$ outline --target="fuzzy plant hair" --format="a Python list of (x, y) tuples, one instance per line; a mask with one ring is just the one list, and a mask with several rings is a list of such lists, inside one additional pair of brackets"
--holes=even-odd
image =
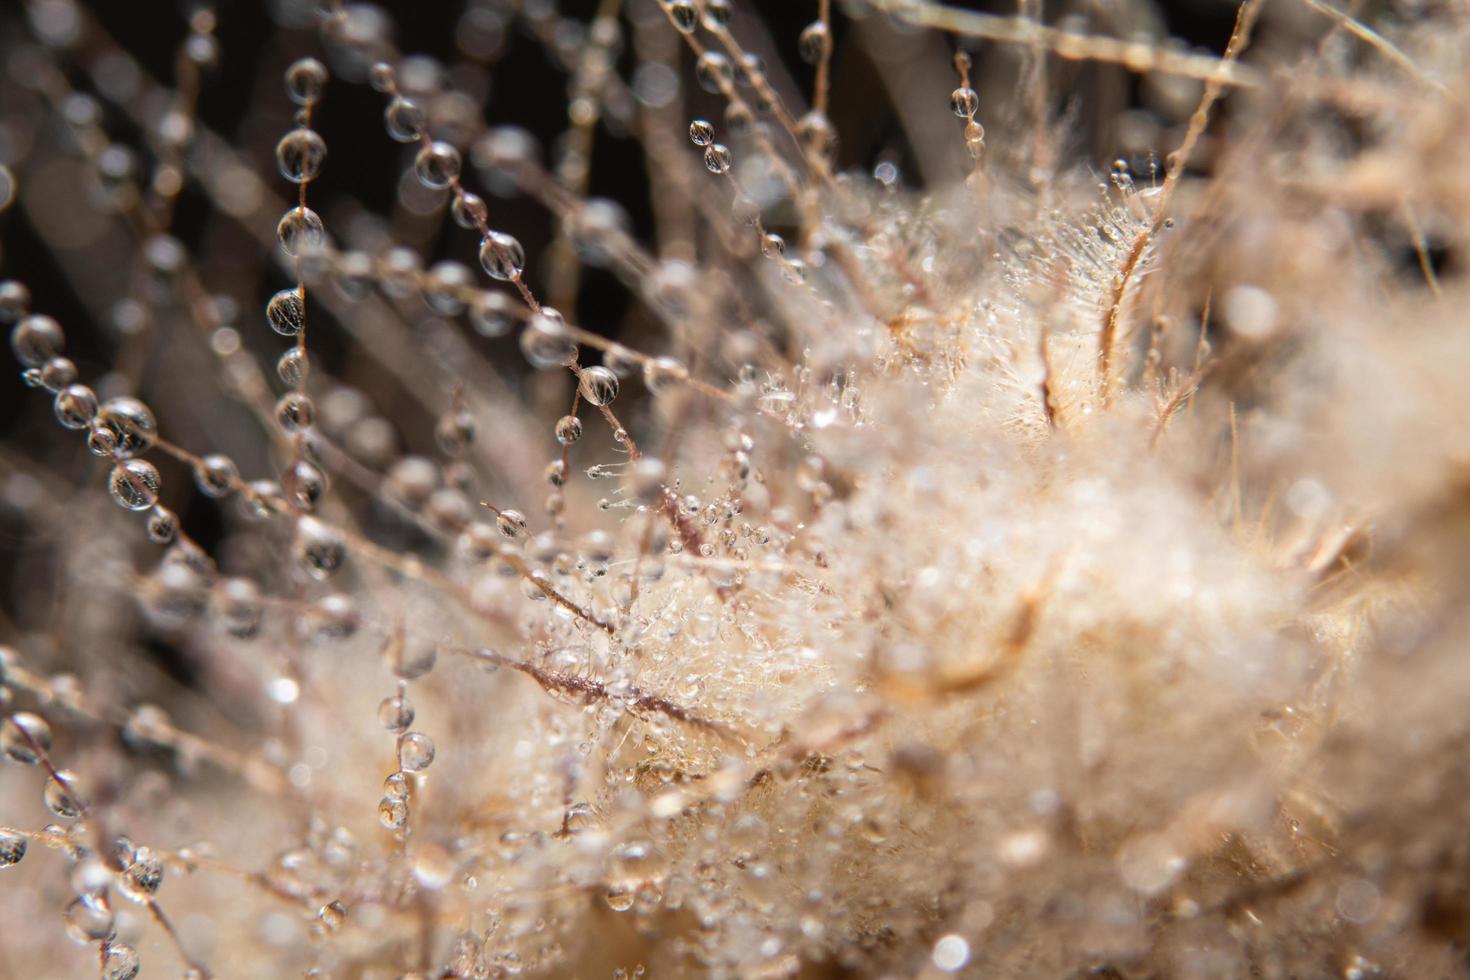
[(1460, 0), (1203, 0), (1197, 5), (1023, 0), (979, 9), (925, 0), (459, 0), (431, 3), (13, 0), (0, 14), (0, 315), (16, 364), (0, 429), (0, 977), (368, 978), (637, 977), (1438, 978), (1470, 975), (1470, 381), (1464, 257), (1470, 230), (1470, 9)]

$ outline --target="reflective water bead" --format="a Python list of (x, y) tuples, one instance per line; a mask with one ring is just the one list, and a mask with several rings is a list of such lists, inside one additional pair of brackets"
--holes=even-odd
[(563, 445), (569, 445), (579, 440), (584, 430), (580, 419), (573, 415), (567, 415), (559, 419), (555, 426), (555, 436), (558, 442)]
[(641, 369), (641, 358), (633, 351), (620, 345), (615, 344), (607, 348), (603, 353), (603, 365), (620, 379), (632, 376)]
[(101, 976), (103, 980), (135, 980), (140, 971), (141, 961), (138, 953), (133, 947), (125, 944), (111, 943), (103, 955)]
[(178, 519), (176, 514), (170, 510), (156, 504), (146, 520), (145, 529), (150, 540), (156, 543), (167, 544), (173, 541), (177, 534), (178, 526)]
[(729, 149), (724, 144), (714, 143), (706, 147), (703, 158), (706, 169), (710, 172), (718, 175), (728, 173), (732, 163), (732, 155)]
[(415, 717), (415, 710), (409, 701), (399, 695), (383, 699), (378, 708), (378, 720), (386, 730), (396, 733), (405, 732), (411, 725)]
[(309, 512), (314, 511), (327, 490), (328, 482), (326, 475), (317, 465), (307, 460), (297, 460), (282, 474), (281, 487), (288, 497), (299, 509)]
[(451, 206), (451, 214), (456, 224), (465, 229), (473, 230), (483, 227), (488, 220), (488, 208), (485, 201), (477, 195), (469, 192), (463, 192), (455, 196)]
[(345, 544), (335, 530), (312, 517), (304, 517), (297, 522), (294, 548), (298, 561), (311, 577), (320, 580), (325, 579), (339, 569), (346, 556)]
[(310, 427), (314, 419), (314, 404), (308, 396), (298, 392), (291, 392), (282, 397), (276, 404), (275, 415), (278, 423), (286, 433), (297, 433)]
[(434, 141), (421, 149), (415, 158), (414, 171), (421, 183), (432, 189), (442, 189), (458, 178), (461, 170), (461, 158), (458, 150), (447, 142)]
[(106, 457), (114, 455), (118, 446), (118, 438), (112, 430), (101, 424), (100, 420), (94, 420), (87, 437), (87, 445), (90, 452), (99, 457)]
[(427, 118), (424, 109), (416, 101), (400, 96), (395, 96), (388, 104), (384, 112), (385, 126), (391, 138), (402, 143), (411, 143), (420, 139), (426, 130)]
[(458, 314), (464, 307), (463, 293), (471, 287), (472, 275), (468, 267), (456, 261), (444, 260), (433, 265), (426, 273), (424, 284), (424, 300), (435, 312), (449, 316)]
[(352, 598), (342, 593), (332, 593), (317, 599), (302, 621), (306, 635), (312, 642), (327, 643), (347, 639), (355, 634), (360, 621)]
[(579, 381), (579, 389), (582, 397), (592, 405), (600, 407), (608, 405), (616, 398), (619, 390), (619, 381), (617, 375), (607, 367), (596, 366), (583, 369)]
[(299, 347), (294, 346), (289, 348), (281, 355), (276, 364), (276, 372), (281, 381), (289, 387), (301, 387), (309, 375), (310, 359), (306, 351)]
[(98, 405), (96, 396), (92, 389), (83, 385), (71, 385), (58, 392), (54, 402), (54, 412), (59, 422), (68, 429), (85, 429), (97, 415)]
[(388, 774), (383, 783), (385, 799), (400, 801), (408, 800), (410, 793), (410, 786), (408, 778), (403, 772), (399, 771)]
[(77, 370), (74, 362), (63, 356), (49, 358), (39, 370), (39, 378), (41, 386), (51, 392), (56, 393), (75, 382), (77, 377)]
[(656, 395), (665, 393), (688, 378), (687, 368), (679, 361), (671, 357), (659, 357), (647, 361), (644, 366), (644, 382), (649, 391)]
[(803, 144), (812, 152), (825, 157), (829, 156), (835, 151), (837, 140), (836, 131), (828, 117), (820, 112), (812, 111), (803, 115), (797, 122), (797, 133)]
[(340, 292), (349, 299), (363, 299), (371, 288), (373, 280), (373, 262), (371, 256), (359, 251), (349, 251), (339, 255), (333, 268), (335, 285)]
[(506, 509), (497, 513), (497, 528), (502, 536), (508, 539), (515, 539), (524, 535), (528, 526), (527, 517), (521, 512), (514, 509)]
[(385, 797), (380, 803), (378, 809), (379, 822), (387, 829), (398, 830), (405, 826), (409, 815), (409, 809), (407, 804), (404, 800)]
[(315, 58), (307, 57), (293, 62), (285, 72), (285, 86), (289, 98), (298, 105), (309, 106), (319, 101), (328, 76), (325, 66)]
[(502, 126), (490, 129), (476, 141), (472, 150), (472, 159), (487, 187), (498, 196), (507, 197), (517, 193), (521, 174), (526, 166), (535, 162), (540, 157), (536, 137), (522, 127)]
[(347, 916), (346, 906), (339, 900), (334, 900), (322, 906), (318, 913), (317, 920), (323, 931), (328, 934), (334, 933), (340, 929)]
[(477, 426), (473, 415), (466, 411), (453, 409), (441, 416), (435, 427), (435, 438), (441, 449), (449, 456), (462, 456), (473, 443), (477, 432)]
[(222, 627), (231, 635), (241, 639), (252, 637), (258, 632), (263, 610), (259, 586), (248, 578), (233, 577), (224, 580), (214, 591), (214, 612)]
[(158, 891), (165, 873), (164, 861), (148, 847), (139, 847), (134, 850), (131, 861), (127, 862), (123, 874), (118, 877), (118, 889), (127, 897), (135, 902), (148, 903)]
[(515, 303), (504, 293), (489, 291), (481, 291), (476, 294), (469, 307), (469, 320), (476, 332), (485, 337), (497, 337), (505, 335), (509, 331), (514, 319)]
[(977, 93), (974, 89), (967, 86), (960, 86), (953, 90), (950, 99), (951, 110), (957, 117), (964, 118), (972, 117), (978, 110), (979, 106)]
[(105, 894), (89, 894), (76, 897), (69, 903), (64, 912), (65, 927), (69, 938), (81, 945), (88, 945), (111, 937), (114, 933), (114, 917)]
[(485, 270), (492, 278), (503, 281), (510, 281), (521, 275), (525, 265), (525, 252), (519, 241), (512, 236), (498, 231), (492, 231), (487, 234), (482, 242), (479, 253), (480, 262)]
[(397, 75), (396, 70), (392, 65), (385, 62), (379, 61), (372, 65), (369, 72), (369, 82), (374, 91), (382, 93), (388, 93), (395, 90), (397, 82)]
[(727, 27), (732, 18), (733, 12), (729, 0), (703, 0), (703, 15), (702, 20), (706, 29), (715, 32)]
[(77, 778), (75, 773), (69, 770), (59, 770), (47, 781), (43, 794), (45, 805), (56, 816), (72, 820), (82, 815), (83, 807), (80, 797), (75, 788)]
[(381, 285), (384, 292), (395, 298), (408, 298), (417, 293), (419, 288), (418, 281), (422, 268), (422, 262), (417, 253), (407, 247), (395, 247), (389, 251), (383, 260), (383, 270)]
[(134, 398), (124, 396), (110, 399), (100, 407), (94, 426), (104, 428), (113, 441), (112, 452), (122, 456), (131, 456), (150, 448), (157, 439), (157, 424), (152, 412), (144, 403)]
[(0, 281), (0, 323), (13, 323), (25, 315), (30, 305), (30, 292), (25, 285), (15, 280)]
[(288, 180), (298, 184), (310, 181), (318, 175), (327, 150), (325, 142), (319, 134), (305, 127), (298, 127), (281, 138), (276, 147), (276, 157), (281, 174)]
[(691, 122), (689, 129), (689, 136), (694, 145), (701, 147), (709, 146), (714, 140), (714, 128), (708, 121), (701, 119), (696, 119)]
[(382, 653), (384, 663), (395, 676), (402, 680), (415, 680), (424, 676), (432, 671), (437, 662), (437, 648), (433, 643), (421, 638), (406, 637), (396, 632), (384, 645)]
[(728, 59), (720, 53), (707, 50), (700, 54), (696, 62), (696, 79), (704, 90), (712, 94), (719, 94), (732, 84), (734, 76), (734, 70)]
[(428, 768), (435, 759), (435, 748), (431, 738), (419, 732), (410, 732), (402, 736), (399, 745), (399, 760), (401, 768), (406, 772), (416, 772)]
[(59, 355), (64, 346), (65, 338), (61, 327), (54, 318), (40, 314), (23, 317), (11, 330), (10, 341), (13, 353), (24, 367), (38, 368), (51, 358)]
[(128, 459), (115, 466), (110, 475), (109, 488), (113, 497), (120, 506), (133, 511), (147, 510), (157, 502), (161, 481), (158, 471), (150, 462), (140, 459)]
[(305, 324), (305, 311), (303, 299), (297, 288), (293, 287), (277, 291), (268, 302), (266, 312), (268, 322), (275, 332), (284, 336), (294, 336), (300, 333)]
[(28, 838), (20, 833), (0, 828), (0, 867), (8, 867), (16, 864), (25, 857), (28, 847)]
[(560, 487), (564, 485), (566, 474), (566, 466), (561, 459), (554, 459), (547, 467), (544, 473), (545, 478), (550, 485), (554, 487)]
[(983, 151), (984, 141), (984, 127), (979, 123), (972, 120), (964, 127), (964, 136), (968, 150), (972, 156), (978, 158)]
[(533, 366), (542, 370), (571, 365), (578, 359), (578, 349), (559, 313), (544, 307), (542, 312), (533, 316), (521, 334), (519, 344), (522, 352)]
[(767, 258), (775, 258), (784, 257), (786, 247), (784, 239), (775, 233), (767, 233), (762, 236), (760, 246), (762, 254)]
[(249, 483), (246, 488), (246, 492), (240, 496), (238, 502), (241, 513), (251, 520), (263, 520), (283, 511), (286, 506), (285, 498), (278, 484), (270, 480), (257, 480)]
[(223, 497), (229, 493), (233, 484), (237, 483), (239, 479), (238, 467), (230, 457), (222, 454), (210, 454), (201, 458), (194, 468), (195, 481), (199, 490), (207, 496), (215, 498)]
[(276, 232), (278, 240), (286, 254), (293, 257), (300, 255), (305, 251), (321, 246), (325, 241), (326, 235), (324, 225), (319, 215), (309, 207), (297, 206), (284, 213), (277, 226)]
[(816, 64), (830, 54), (832, 38), (826, 21), (818, 20), (807, 25), (801, 32), (798, 40), (800, 57), (808, 64)]
[(754, 115), (744, 102), (732, 102), (725, 109), (724, 118), (726, 126), (731, 133), (738, 136), (748, 133), (754, 123)]
[(617, 253), (617, 249), (627, 238), (632, 223), (625, 209), (618, 203), (607, 198), (595, 197), (587, 200), (575, 214), (572, 229), (577, 250), (583, 261), (595, 266), (606, 266)]
[(698, 25), (698, 14), (694, 3), (689, 0), (665, 0), (666, 6), (674, 24), (679, 31), (686, 34), (693, 33)]

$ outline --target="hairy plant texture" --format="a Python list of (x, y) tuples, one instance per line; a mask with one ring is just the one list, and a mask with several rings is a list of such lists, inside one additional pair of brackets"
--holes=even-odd
[(791, 11), (744, 0), (607, 0), (573, 12), (540, 0), (468, 0), (451, 13), (396, 10), (405, 37), (443, 30), (433, 56), (399, 50), (389, 10), (335, 0), (191, 9), (171, 28), (161, 68), (107, 3), (27, 0), (0, 14), (5, 100), (0, 106), (0, 314), (22, 373), (0, 457), (5, 562), (0, 694), (0, 976), (387, 977), (547, 976), (1444, 977), (1470, 974), (1470, 794), (1464, 790), (1470, 667), (1470, 351), (1462, 257), (1470, 227), (1470, 15), (1461, 4), (1254, 0), (1215, 12), (1226, 29), (1213, 53), (1171, 42), (1153, 7), (1022, 3), (1015, 17), (913, 0), (814, 0), (797, 37), (781, 37)]

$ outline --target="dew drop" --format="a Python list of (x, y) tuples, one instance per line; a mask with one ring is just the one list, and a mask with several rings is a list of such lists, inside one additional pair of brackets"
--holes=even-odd
[(401, 737), (398, 750), (400, 766), (404, 772), (417, 772), (428, 768), (435, 759), (435, 748), (431, 738), (419, 732), (410, 732)]
[(141, 459), (128, 459), (113, 467), (109, 482), (109, 489), (115, 501), (124, 508), (135, 511), (149, 510), (157, 502), (161, 481), (158, 471), (151, 463)]
[(281, 138), (276, 147), (276, 157), (281, 174), (292, 183), (306, 183), (318, 175), (326, 153), (326, 144), (320, 135), (306, 127), (298, 127)]

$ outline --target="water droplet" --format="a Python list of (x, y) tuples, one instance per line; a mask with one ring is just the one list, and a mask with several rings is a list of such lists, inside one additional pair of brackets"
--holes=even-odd
[(689, 129), (689, 136), (694, 145), (701, 147), (708, 147), (714, 140), (714, 128), (709, 122), (702, 119), (696, 119), (691, 122)]
[(59, 770), (46, 784), (43, 794), (45, 804), (52, 813), (59, 817), (72, 819), (82, 816), (83, 805), (75, 787), (77, 778), (75, 773), (69, 770)]
[(109, 482), (109, 489), (116, 502), (124, 508), (135, 511), (149, 510), (157, 502), (161, 481), (158, 471), (151, 463), (141, 459), (128, 459), (113, 467)]
[(296, 558), (311, 577), (318, 580), (324, 580), (338, 570), (346, 557), (346, 546), (334, 530), (314, 518), (304, 517), (297, 522), (294, 546)]
[[(107, 400), (100, 408), (93, 427), (93, 434), (102, 442), (111, 442), (108, 450), (98, 455), (133, 456), (151, 447), (157, 439), (157, 423), (151, 411), (143, 402), (131, 397), (118, 397)], [(91, 446), (89, 441), (89, 447), (95, 453), (99, 447)]]
[(488, 275), (500, 281), (512, 281), (522, 274), (526, 262), (524, 249), (517, 239), (507, 234), (492, 230), (485, 237), (481, 245), (479, 253), (480, 262)]
[(325, 242), (326, 236), (324, 225), (319, 215), (310, 208), (299, 206), (286, 211), (278, 223), (276, 231), (278, 240), (286, 254), (294, 257), (300, 255), (305, 251), (319, 247)]
[(415, 159), (414, 168), (416, 176), (426, 186), (433, 189), (442, 189), (458, 178), (461, 171), (461, 160), (459, 152), (451, 144), (440, 141), (434, 141), (420, 150)]
[(384, 114), (385, 125), (391, 138), (401, 143), (411, 143), (420, 139), (426, 130), (427, 120), (424, 110), (416, 101), (400, 96), (395, 96), (386, 107)]
[(275, 409), (275, 417), (282, 430), (288, 433), (295, 433), (303, 431), (311, 426), (314, 420), (314, 403), (307, 395), (297, 392), (290, 392), (277, 401)]
[(405, 697), (394, 696), (383, 699), (378, 708), (378, 719), (385, 729), (395, 733), (406, 731), (413, 721), (415, 716), (415, 710)]
[(347, 907), (339, 900), (334, 900), (322, 906), (318, 913), (318, 922), (325, 934), (332, 934), (339, 930), (347, 916)]
[(667, 0), (667, 8), (676, 27), (682, 33), (689, 34), (694, 32), (698, 23), (698, 15), (694, 3), (689, 0)]
[(584, 369), (579, 380), (579, 389), (583, 398), (591, 404), (599, 407), (608, 405), (616, 398), (619, 388), (618, 376), (606, 367), (595, 366)]
[(513, 301), (502, 292), (482, 291), (476, 294), (469, 307), (469, 319), (476, 332), (485, 337), (500, 337), (508, 332), (515, 318)]
[(431, 738), (419, 732), (410, 732), (402, 736), (399, 745), (399, 760), (401, 768), (406, 772), (417, 772), (428, 768), (435, 759), (435, 748)]
[(65, 427), (71, 429), (86, 429), (96, 416), (98, 409), (97, 397), (90, 387), (75, 384), (66, 387), (57, 394), (54, 403), (54, 412), (59, 422)]
[(8, 830), (0, 829), (0, 867), (8, 867), (16, 864), (25, 857), (28, 847), (28, 838), (22, 834)]
[(268, 322), (275, 332), (284, 336), (294, 336), (299, 333), (305, 324), (305, 309), (301, 295), (295, 287), (281, 290), (274, 294), (267, 304), (266, 313)]
[(125, 896), (135, 902), (148, 903), (158, 891), (164, 876), (165, 868), (163, 860), (148, 847), (139, 847), (133, 851), (131, 861), (127, 862), (123, 872), (117, 879), (118, 889)]
[(178, 526), (178, 516), (164, 507), (155, 505), (148, 517), (145, 526), (146, 532), (150, 540), (156, 543), (165, 544), (172, 542), (177, 534)]
[(134, 948), (127, 944), (110, 944), (103, 956), (101, 977), (105, 980), (135, 980), (139, 973), (141, 964), (139, 955)]
[(318, 133), (304, 127), (298, 127), (281, 138), (276, 147), (276, 157), (281, 174), (288, 180), (298, 184), (310, 181), (318, 175), (326, 153), (326, 143)]
[(285, 86), (289, 98), (298, 105), (307, 106), (319, 101), (328, 76), (325, 66), (315, 58), (306, 57), (293, 62), (287, 69), (285, 75)]
[(713, 174), (721, 175), (728, 173), (732, 163), (732, 155), (728, 147), (719, 143), (713, 143), (706, 147), (703, 158), (706, 169)]
[(81, 946), (107, 939), (114, 934), (114, 917), (105, 894), (87, 894), (75, 898), (69, 903), (64, 912), (65, 928), (70, 938)]
[(531, 365), (542, 370), (568, 366), (576, 361), (578, 354), (577, 344), (569, 334), (559, 314), (553, 315), (544, 307), (542, 312), (532, 317), (520, 335), (519, 346)]
[(688, 378), (688, 371), (680, 361), (670, 357), (659, 357), (647, 361), (644, 366), (644, 379), (646, 387), (653, 395), (663, 395)]
[(21, 319), (12, 330), (10, 340), (12, 350), (21, 364), (27, 367), (40, 367), (48, 360), (59, 355), (64, 347), (64, 334), (58, 322), (50, 316), (36, 314)]
[(961, 86), (952, 91), (950, 101), (951, 111), (960, 118), (972, 118), (979, 109), (978, 94), (974, 89), (967, 86)]
[(568, 415), (559, 419), (555, 427), (555, 435), (558, 442), (563, 445), (569, 445), (581, 439), (583, 428), (581, 421), (575, 416)]
[(798, 40), (800, 57), (807, 63), (815, 65), (830, 53), (832, 40), (828, 25), (823, 21), (818, 20), (808, 24), (801, 32)]

